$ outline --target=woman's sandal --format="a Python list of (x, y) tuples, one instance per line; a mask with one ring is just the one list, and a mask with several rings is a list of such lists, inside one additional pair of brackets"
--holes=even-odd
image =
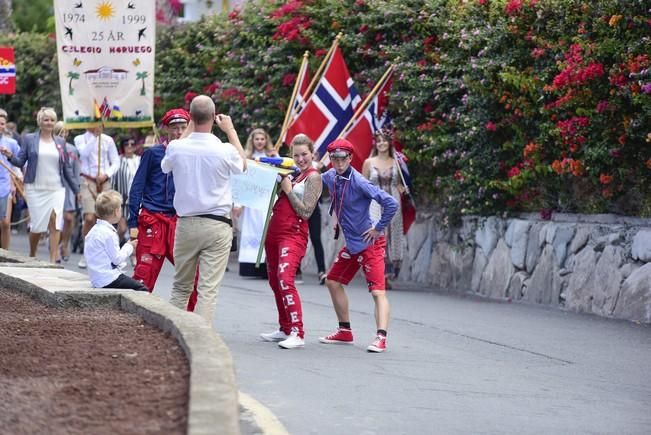
[(327, 274), (325, 272), (321, 272), (320, 274), (319, 272), (319, 283), (320, 285), (324, 285), (327, 277)]

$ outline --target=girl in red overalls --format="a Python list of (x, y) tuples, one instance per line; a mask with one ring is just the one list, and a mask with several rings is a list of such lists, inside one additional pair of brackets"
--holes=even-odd
[(273, 291), (279, 316), (279, 329), (273, 332), (260, 334), (264, 341), (277, 342), (281, 348), (290, 349), (304, 346), (301, 300), (295, 285), (296, 272), (306, 251), (308, 238), (308, 220), (317, 205), (322, 189), (321, 177), (318, 171), (312, 167), (313, 153), (313, 143), (306, 135), (300, 134), (295, 136), (290, 145), (293, 158), (301, 174), (292, 180), (288, 177), (283, 177), (281, 183), (281, 192), (274, 207), (265, 244), (268, 277), (269, 283)]

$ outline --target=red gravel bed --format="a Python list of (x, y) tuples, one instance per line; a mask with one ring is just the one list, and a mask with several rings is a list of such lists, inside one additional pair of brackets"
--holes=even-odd
[(138, 316), (112, 309), (91, 309), (53, 308), (13, 291), (0, 288), (0, 434), (185, 434), (187, 426), (189, 368), (184, 352), (174, 338), (145, 323)]

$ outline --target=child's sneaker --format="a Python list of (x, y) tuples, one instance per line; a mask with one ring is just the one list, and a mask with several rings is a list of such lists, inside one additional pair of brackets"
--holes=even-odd
[(282, 330), (276, 330), (276, 331), (269, 333), (261, 333), (260, 336), (263, 341), (272, 342), (280, 342), (289, 338), (290, 337), (287, 333), (286, 335)]
[(320, 337), (319, 340), (321, 343), (330, 344), (353, 344), (353, 338), (352, 329), (338, 328), (337, 331), (332, 334), (325, 337)]
[(304, 339), (299, 336), (297, 331), (292, 331), (287, 339), (283, 340), (278, 343), (279, 347), (286, 349), (291, 349), (305, 346), (304, 345)]
[(381, 335), (378, 335), (371, 345), (368, 346), (367, 349), (368, 352), (380, 353), (386, 351), (386, 337)]

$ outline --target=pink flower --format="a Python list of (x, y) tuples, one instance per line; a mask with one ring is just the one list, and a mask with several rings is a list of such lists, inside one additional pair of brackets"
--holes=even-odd
[(596, 109), (596, 110), (598, 113), (602, 113), (608, 109), (609, 105), (608, 106), (608, 101), (604, 100), (602, 100), (597, 104)]
[(297, 75), (294, 73), (288, 73), (283, 76), (282, 82), (283, 86), (290, 86), (294, 84), (296, 80)]
[(509, 178), (512, 178), (516, 176), (520, 175), (521, 171), (520, 170), (516, 165), (509, 170), (507, 174)]
[(485, 126), (485, 128), (489, 131), (494, 132), (498, 129), (497, 128), (496, 124), (491, 121), (488, 121)]
[(514, 15), (518, 13), (522, 9), (523, 3), (522, 5), (522, 0), (510, 0), (505, 7), (505, 11), (507, 15)]

